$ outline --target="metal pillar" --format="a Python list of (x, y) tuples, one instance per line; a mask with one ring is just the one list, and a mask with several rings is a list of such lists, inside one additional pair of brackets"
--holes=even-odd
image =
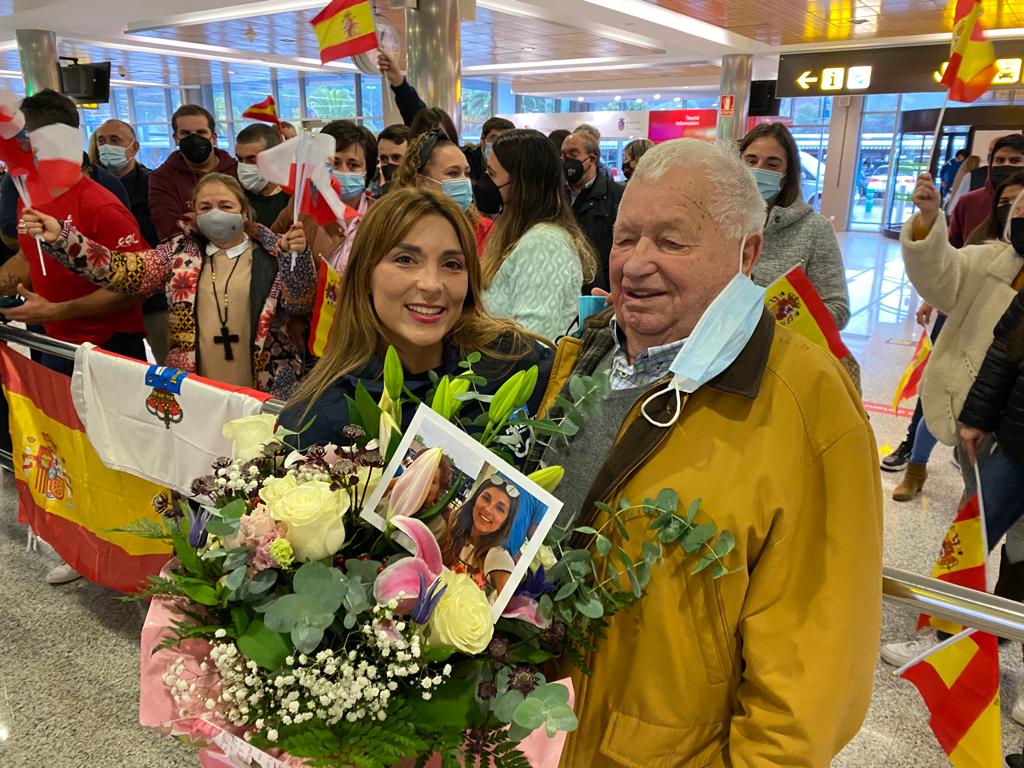
[(26, 95), (30, 96), (46, 88), (62, 92), (56, 37), (55, 33), (51, 31), (27, 29), (17, 29), (16, 37)]
[(440, 107), (451, 116), (457, 130), (461, 131), (461, 37), (459, 0), (419, 0), (418, 8), (406, 10), (406, 31), (409, 69), (408, 77), (428, 107)]
[(752, 64), (753, 56), (749, 54), (729, 54), (722, 57), (719, 111), (717, 137), (719, 141), (737, 141), (745, 135), (752, 74)]

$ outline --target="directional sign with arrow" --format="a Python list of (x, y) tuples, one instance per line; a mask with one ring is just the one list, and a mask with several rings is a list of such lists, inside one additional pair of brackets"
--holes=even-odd
[(808, 70), (802, 73), (797, 79), (797, 83), (803, 90), (809, 90), (812, 84), (818, 82), (819, 78), (816, 76), (812, 76), (812, 71)]

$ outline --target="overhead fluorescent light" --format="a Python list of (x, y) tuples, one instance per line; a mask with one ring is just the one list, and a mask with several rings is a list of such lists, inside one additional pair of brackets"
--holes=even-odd
[(678, 31), (716, 44), (733, 48), (740, 52), (750, 51), (755, 47), (765, 47), (755, 41), (728, 31), (722, 28), (642, 0), (584, 0), (584, 2), (594, 5), (653, 24)]
[[(516, 0), (477, 0), (477, 6), (491, 10), (517, 16), (578, 27), (580, 20), (563, 18), (557, 12), (554, 4), (548, 7), (535, 6), (529, 3)], [(661, 50), (658, 41), (650, 37), (626, 32), (606, 24), (588, 24), (585, 29), (592, 34), (608, 39), (653, 50)]]
[(230, 6), (170, 15), (132, 22), (126, 28), (126, 33), (130, 34), (169, 27), (187, 26), (204, 23), (242, 19), (250, 19), (254, 17), (323, 7), (325, 0), (267, 0), (262, 2)]

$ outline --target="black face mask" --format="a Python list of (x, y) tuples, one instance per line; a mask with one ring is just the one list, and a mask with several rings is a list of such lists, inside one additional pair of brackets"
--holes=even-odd
[(503, 204), (500, 190), (488, 175), (484, 173), (474, 187), (474, 195), (477, 208), (480, 212), (489, 215), (496, 215), (502, 210)]
[(186, 160), (193, 165), (201, 165), (207, 161), (213, 151), (213, 145), (210, 140), (197, 134), (190, 134), (179, 141), (179, 149)]
[(998, 234), (1000, 238), (1002, 237), (1011, 207), (1011, 202), (1003, 202), (997, 206), (995, 214), (996, 223), (998, 227)]
[(1024, 167), (1011, 165), (1001, 165), (997, 166), (990, 166), (989, 176), (994, 187), (997, 187), (1013, 175), (1018, 172), (1024, 171)]
[(1010, 223), (1010, 241), (1017, 253), (1024, 255), (1024, 219), (1020, 218), (1013, 218)]
[(386, 182), (390, 182), (394, 174), (397, 169), (397, 165), (387, 164), (382, 164), (381, 167), (381, 173), (385, 181)]
[(632, 176), (634, 169), (632, 165), (624, 162), (622, 168), (623, 174), (627, 180)]
[(578, 183), (582, 178), (584, 174), (584, 168), (583, 164), (580, 160), (572, 158), (565, 158), (562, 162), (564, 176), (570, 185)]

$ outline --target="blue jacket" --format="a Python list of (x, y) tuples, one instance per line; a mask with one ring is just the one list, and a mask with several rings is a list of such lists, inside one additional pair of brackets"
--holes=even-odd
[[(299, 450), (326, 443), (347, 444), (340, 431), (349, 423), (347, 397), (354, 397), (357, 384), (361, 381), (376, 403), (383, 392), (383, 361), (378, 355), (358, 372), (344, 375), (327, 390), (304, 417), (306, 403), (296, 404), (284, 411), (279, 419), (282, 426), (295, 432), (312, 420), (308, 429), (289, 440)], [(537, 365), (539, 369), (538, 381), (532, 398), (528, 405), (531, 414), (536, 413), (547, 385), (554, 359), (554, 351), (535, 342), (532, 354), (518, 360), (507, 360), (486, 357), (474, 366), (474, 371), (488, 381), (488, 386), (479, 388), (482, 394), (492, 394), (514, 373)], [(458, 364), (465, 357), (454, 345), (446, 344), (441, 365), (432, 370), (438, 377), (448, 375), (454, 377), (463, 371)], [(429, 373), (410, 375), (406, 373), (405, 385), (419, 400), (425, 400), (433, 387)], [(407, 429), (416, 409), (408, 406), (403, 409), (401, 428)], [(462, 410), (462, 422), (471, 421), (476, 415), (467, 407)]]

